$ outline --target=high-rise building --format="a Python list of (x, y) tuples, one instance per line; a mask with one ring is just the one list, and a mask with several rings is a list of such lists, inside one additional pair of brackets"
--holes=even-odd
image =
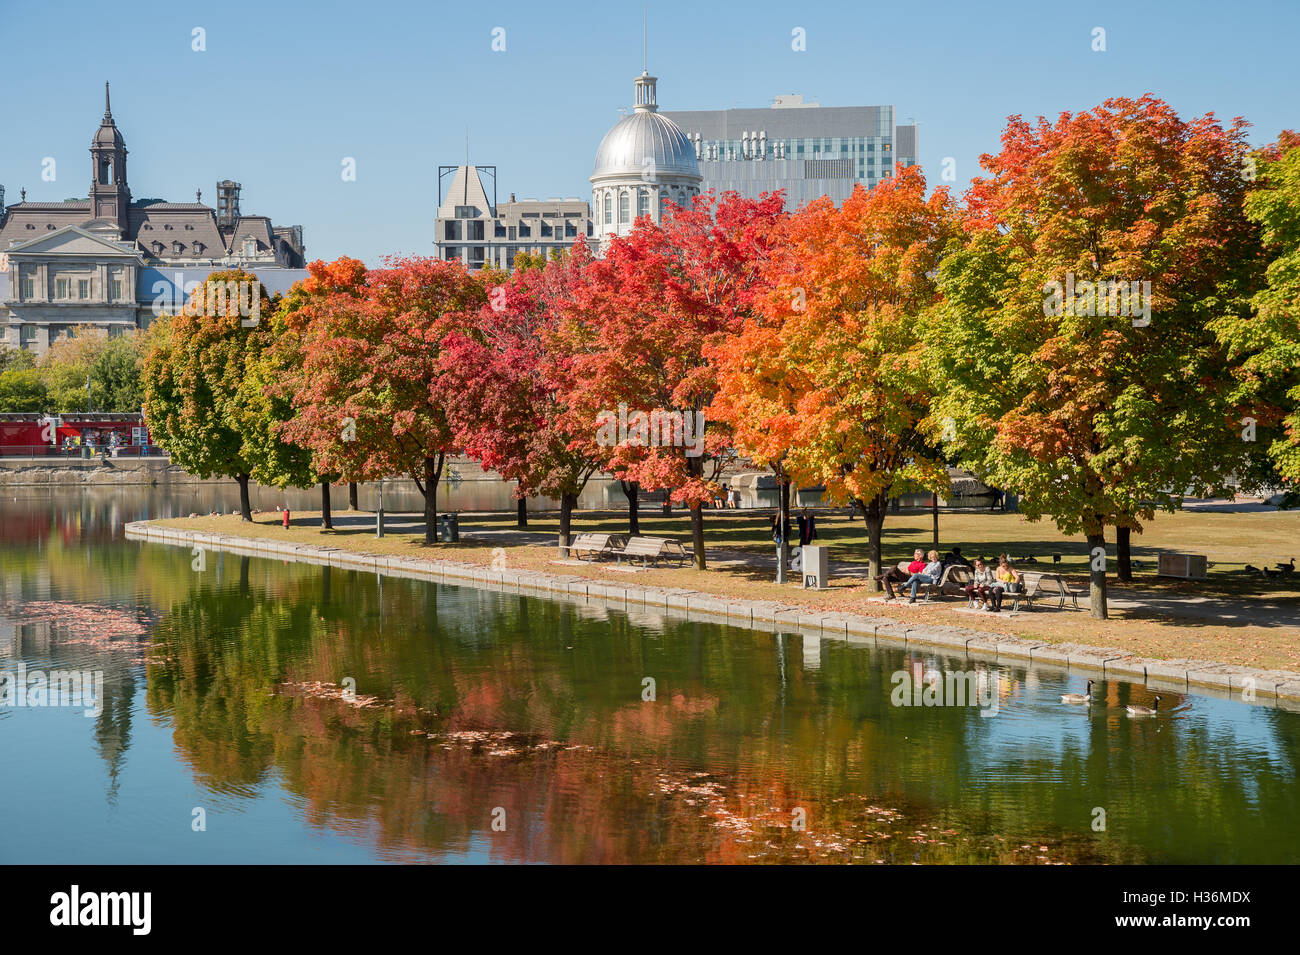
[[(516, 254), (522, 251), (547, 254), (569, 249), (577, 239), (593, 234), (587, 201), (578, 198), (526, 199), (516, 200), (513, 193), (505, 203), (497, 203), (495, 166), (460, 165), (439, 167), (439, 203), (435, 220), (435, 254), (438, 259), (462, 261), (470, 270), (488, 267), (511, 270)], [(441, 185), (448, 176), (450, 181), (444, 195)]]
[(917, 128), (913, 125), (896, 125), (894, 106), (826, 107), (797, 95), (777, 96), (770, 108), (678, 111), (662, 114), (683, 130), (693, 146), (703, 178), (702, 188), (720, 192), (733, 190), (751, 199), (778, 189), (785, 189), (788, 209), (795, 209), (825, 194), (838, 204), (848, 198), (857, 183), (871, 189), (882, 179), (892, 175), (896, 162), (908, 167), (917, 163)]

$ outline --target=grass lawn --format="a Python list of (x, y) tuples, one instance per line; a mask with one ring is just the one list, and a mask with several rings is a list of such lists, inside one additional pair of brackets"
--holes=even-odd
[[(1300, 512), (1223, 512), (1193, 510), (1157, 517), (1132, 541), (1136, 568), (1132, 585), (1110, 580), (1114, 597), (1134, 593), (1206, 595), (1223, 601), (1224, 617), (1216, 618), (1141, 610), (1112, 610), (1112, 619), (1096, 622), (1084, 611), (1043, 609), (1011, 618), (955, 613), (965, 602), (951, 600), (905, 609), (866, 601), (868, 593), (861, 580), (834, 579), (829, 590), (818, 593), (772, 583), (770, 570), (751, 568), (699, 571), (692, 568), (654, 568), (632, 574), (603, 565), (556, 565), (555, 545), (521, 544), (506, 547), (508, 566), (564, 574), (631, 581), (651, 586), (680, 587), (746, 599), (779, 600), (783, 603), (1021, 635), (1050, 642), (1072, 642), (1117, 648), (1147, 657), (1202, 659), (1300, 671), (1300, 574), (1272, 580), (1244, 571), (1244, 565), (1269, 566), (1300, 555)], [(490, 565), (495, 542), (424, 545), (422, 528), (410, 524), (380, 540), (373, 536), (373, 514), (335, 510), (336, 530), (322, 531), (318, 512), (294, 512), (290, 529), (281, 528), (278, 513), (257, 514), (252, 527), (233, 515), (162, 520), (160, 524), (199, 530), (341, 547), (375, 553), (408, 554)], [(958, 544), (969, 558), (1000, 553), (1035, 557), (1039, 563), (1022, 569), (1058, 571), (1080, 583), (1086, 579), (1087, 547), (1083, 538), (1064, 539), (1049, 522), (1030, 523), (1016, 514), (962, 512), (940, 514), (941, 551)], [(769, 510), (708, 511), (705, 517), (705, 537), (710, 551), (772, 554)], [(833, 561), (867, 563), (865, 525), (839, 512), (817, 511), (819, 543), (830, 547)], [(890, 514), (884, 526), (886, 562), (909, 558), (914, 547), (931, 547), (932, 519), (929, 512)], [(1156, 578), (1156, 555), (1162, 551), (1204, 554), (1213, 565), (1205, 583)], [(666, 517), (656, 509), (640, 514), (640, 533), (690, 540), (689, 519), (681, 509)], [(603, 511), (574, 514), (573, 530), (626, 531), (626, 513)], [(461, 514), (461, 530), (470, 534), (477, 528), (513, 531), (515, 514)], [(1250, 607), (1259, 605), (1261, 596), (1284, 611), (1265, 624), (1249, 620)], [(530, 515), (528, 531), (557, 535), (558, 514)]]

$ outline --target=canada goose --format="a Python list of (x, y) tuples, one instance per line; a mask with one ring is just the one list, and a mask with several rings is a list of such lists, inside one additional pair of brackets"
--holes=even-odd
[(1061, 554), (1053, 554), (1053, 564), (1058, 566), (1061, 562)]
[(1280, 572), (1287, 573), (1291, 573), (1295, 571), (1295, 559), (1293, 558), (1288, 562), (1280, 562), (1275, 565)]
[(1157, 695), (1154, 698), (1153, 706), (1149, 707), (1138, 705), (1129, 705), (1125, 708), (1130, 716), (1156, 716), (1161, 697)]
[(1263, 574), (1269, 579), (1281, 577), (1281, 572), (1267, 568), (1262, 568)]
[(1248, 573), (1261, 573), (1262, 571), (1258, 568), (1250, 564), (1246, 564), (1243, 569)]
[(1062, 703), (1073, 704), (1089, 704), (1092, 702), (1091, 689), (1095, 681), (1091, 679), (1087, 681), (1087, 687), (1084, 694), (1070, 693), (1061, 695), (1060, 699)]

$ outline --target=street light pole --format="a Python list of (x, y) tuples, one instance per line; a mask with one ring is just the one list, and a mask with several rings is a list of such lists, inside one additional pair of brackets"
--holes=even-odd
[(379, 504), (376, 519), (376, 537), (381, 539), (384, 535), (384, 514), (383, 491), (383, 479), (381, 478), (379, 484)]

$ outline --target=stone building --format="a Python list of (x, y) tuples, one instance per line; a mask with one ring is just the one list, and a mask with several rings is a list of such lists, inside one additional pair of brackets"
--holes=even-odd
[(133, 199), (128, 179), (126, 143), (113, 118), (106, 83), (104, 116), (90, 144), (92, 175), (87, 198), (54, 202), (27, 202), (24, 189), (17, 204), (5, 206), (0, 185), (0, 342), (41, 352), (79, 326), (92, 325), (117, 335), (124, 329), (145, 328), (160, 306), (174, 308), (210, 272), (237, 267), (255, 271), (270, 291), (283, 291), (304, 275), (305, 254), (301, 226), (275, 227), (268, 217), (240, 213), (240, 184), (227, 179), (217, 184), (217, 208), (202, 204), (200, 192), (193, 203), (173, 203), (158, 199)]

